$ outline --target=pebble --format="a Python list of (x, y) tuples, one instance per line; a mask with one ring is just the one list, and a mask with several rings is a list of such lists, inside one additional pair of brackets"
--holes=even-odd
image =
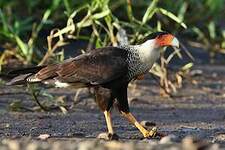
[(29, 143), (26, 148), (26, 150), (37, 150), (38, 148), (38, 147), (37, 143)]
[(140, 122), (141, 125), (145, 127), (154, 126), (156, 126), (156, 123), (148, 121), (143, 120), (143, 121)]
[(170, 144), (175, 142), (178, 141), (178, 137), (172, 134), (167, 136), (166, 136), (162, 138), (161, 139), (159, 142), (161, 144)]
[(199, 149), (206, 150), (218, 150), (220, 149), (218, 145), (216, 144), (211, 144), (203, 140), (199, 140), (190, 136), (185, 137), (182, 141), (182, 148), (185, 150), (201, 150)]
[(18, 141), (14, 140), (10, 140), (6, 139), (8, 140), (3, 140), (2, 143), (6, 145), (7, 145), (9, 150), (20, 150), (20, 145)]
[(38, 137), (38, 139), (43, 140), (45, 140), (49, 138), (51, 136), (48, 134), (40, 134)]
[(199, 149), (206, 150), (222, 150), (219, 146), (218, 144), (212, 144), (203, 140), (198, 140), (194, 138), (189, 136), (184, 138), (181, 142), (175, 142), (174, 139), (178, 138), (174, 135), (170, 135), (161, 139), (160, 141), (152, 139), (140, 140), (132, 140), (112, 141), (108, 141), (92, 139), (71, 139), (69, 138), (65, 140), (55, 139), (51, 139), (51, 141), (45, 141), (35, 140), (31, 138), (23, 138), (14, 140), (4, 139), (0, 142), (0, 149), (3, 150), (37, 150), (41, 149), (46, 150), (75, 150), (73, 149), (80, 150), (123, 150), (121, 149), (128, 150), (134, 150), (138, 149), (143, 150), (182, 150), (201, 150)]
[(204, 73), (202, 72), (204, 71), (198, 69), (190, 71), (190, 75), (193, 76), (200, 76)]
[(216, 137), (214, 137), (212, 142), (221, 142), (225, 141), (225, 133), (220, 133), (216, 135), (214, 136)]
[(101, 133), (99, 134), (98, 134), (97, 138), (100, 139), (109, 140), (109, 138), (108, 133)]
[(104, 149), (103, 145), (102, 148), (97, 145), (97, 141), (84, 141), (78, 144), (78, 150), (93, 150), (94, 148), (99, 150), (103, 150)]

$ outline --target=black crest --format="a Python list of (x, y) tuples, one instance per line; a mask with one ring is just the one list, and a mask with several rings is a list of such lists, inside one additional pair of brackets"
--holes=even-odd
[(170, 33), (166, 32), (162, 31), (164, 32), (157, 32), (153, 33), (146, 37), (149, 39), (154, 39), (159, 36), (166, 35), (164, 34), (168, 34)]
[(158, 36), (165, 35), (165, 34), (169, 34), (169, 33), (164, 31), (162, 32), (155, 32), (150, 34), (142, 40), (137, 43), (140, 44), (145, 42), (145, 41), (149, 40), (154, 39)]

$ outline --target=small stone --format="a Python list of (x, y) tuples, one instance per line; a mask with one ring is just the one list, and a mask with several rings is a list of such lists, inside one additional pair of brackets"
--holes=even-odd
[(11, 127), (10, 126), (10, 124), (8, 123), (4, 126), (7, 128)]
[(99, 139), (109, 140), (108, 137), (108, 133), (101, 133), (96, 137)]
[(159, 141), (154, 139), (148, 139), (146, 138), (141, 141), (146, 142), (152, 146), (154, 145), (158, 145)]
[(141, 120), (140, 124), (145, 127), (154, 126), (156, 126), (156, 123), (148, 121), (144, 121), (146, 120), (142, 121)]
[(20, 145), (18, 141), (14, 140), (10, 140), (6, 139), (7, 140), (3, 140), (2, 143), (8, 145), (8, 148), (11, 150), (20, 150)]
[(48, 134), (42, 134), (38, 136), (38, 139), (43, 140), (45, 140), (49, 138), (51, 136)]
[(97, 145), (96, 141), (85, 141), (80, 143), (79, 142), (78, 149), (79, 150), (91, 150), (96, 148), (97, 150)]
[(218, 74), (217, 73), (213, 73), (212, 76), (214, 78), (218, 77)]
[(208, 150), (220, 150), (219, 144), (211, 144), (213, 145), (209, 146)]
[(213, 142), (221, 142), (225, 141), (225, 133), (218, 133), (220, 134), (216, 134), (213, 140)]
[(185, 137), (182, 141), (182, 148), (185, 150), (196, 150), (197, 148), (197, 147), (194, 143), (194, 141), (192, 137), (188, 136), (189, 137)]
[(198, 69), (190, 71), (190, 75), (193, 76), (200, 76), (204, 73), (202, 72), (204, 71)]
[(177, 141), (177, 137), (174, 135), (169, 135), (164, 137), (158, 142), (161, 144), (169, 144), (174, 142)]
[(117, 134), (105, 133), (100, 133), (97, 137), (98, 139), (111, 140), (119, 140), (119, 136)]
[(203, 149), (207, 149), (212, 146), (210, 143), (203, 140), (197, 139), (190, 136), (185, 137), (182, 141), (182, 148), (185, 150), (194, 150)]
[(37, 143), (29, 143), (26, 148), (26, 150), (37, 150), (38, 148), (38, 147)]
[(122, 149), (126, 150), (130, 150), (135, 149), (135, 146), (137, 146), (133, 143), (131, 142), (127, 143), (129, 142), (125, 143), (116, 141), (109, 141), (111, 142), (106, 142), (104, 145), (104, 149), (113, 150), (124, 150)]
[(225, 94), (223, 94), (222, 97), (225, 98)]

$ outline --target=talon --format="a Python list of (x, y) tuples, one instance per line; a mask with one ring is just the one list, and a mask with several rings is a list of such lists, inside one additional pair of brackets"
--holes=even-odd
[(156, 136), (157, 134), (157, 127), (153, 127), (148, 133), (143, 136), (146, 138), (152, 138)]
[(110, 141), (111, 140), (115, 140), (118, 141), (119, 140), (119, 136), (118, 135), (114, 133), (114, 134), (109, 133), (108, 137)]
[(151, 137), (155, 137), (157, 133), (157, 127), (153, 127), (149, 133), (149, 134)]

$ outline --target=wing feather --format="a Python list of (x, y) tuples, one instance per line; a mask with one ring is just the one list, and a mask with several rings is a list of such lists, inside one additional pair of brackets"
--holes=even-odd
[(127, 69), (126, 57), (127, 55), (126, 51), (122, 49), (113, 47), (107, 47), (109, 48), (105, 48), (97, 49), (88, 53), (84, 54), (81, 55), (72, 59), (68, 60), (61, 64), (48, 66), (39, 71), (35, 76), (39, 79), (43, 80), (53, 78), (61, 82), (68, 83), (86, 83), (94, 85), (103, 84), (125, 76)]

